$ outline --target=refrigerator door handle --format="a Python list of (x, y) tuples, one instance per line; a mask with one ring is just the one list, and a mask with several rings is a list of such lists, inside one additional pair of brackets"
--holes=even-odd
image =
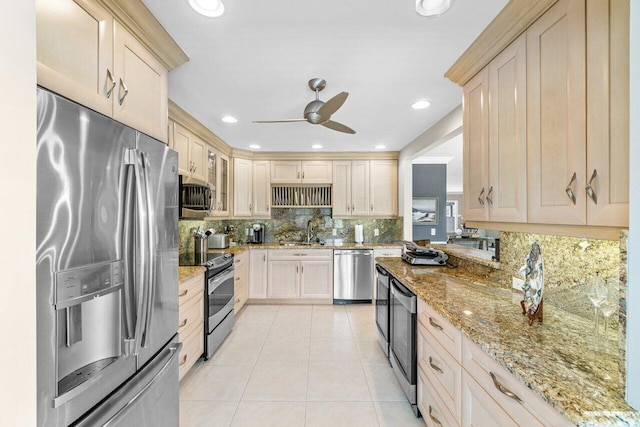
[(141, 157), (136, 149), (131, 150), (132, 157), (131, 162), (133, 166), (135, 181), (135, 214), (137, 223), (136, 227), (138, 234), (136, 237), (138, 250), (136, 251), (139, 257), (139, 264), (135, 275), (138, 288), (136, 303), (136, 323), (134, 339), (135, 341), (135, 348), (134, 353), (139, 355), (143, 339), (144, 327), (146, 320), (146, 312), (145, 308), (148, 297), (147, 282), (148, 256), (151, 251), (147, 248), (148, 240), (146, 233), (150, 232), (147, 223), (147, 210), (146, 212), (147, 201), (140, 165)]
[(124, 292), (124, 318), (126, 338), (125, 336), (124, 355), (134, 354), (136, 337), (135, 332), (136, 326), (134, 322), (134, 315), (133, 310), (135, 309), (131, 286), (131, 281), (135, 282), (135, 273), (133, 255), (134, 251), (132, 241), (135, 237), (130, 234), (134, 228), (134, 208), (135, 204), (134, 197), (134, 171), (131, 163), (127, 160), (127, 169), (125, 177), (126, 181), (125, 188), (124, 218), (123, 237), (124, 279), (125, 277)]
[(149, 174), (149, 164), (146, 153), (141, 152), (140, 156), (142, 168), (143, 182), (145, 189), (147, 221), (147, 236), (148, 240), (147, 255), (148, 262), (146, 266), (147, 270), (145, 288), (146, 286), (146, 307), (145, 324), (142, 339), (142, 347), (146, 348), (148, 344), (148, 338), (150, 331), (151, 320), (153, 316), (154, 301), (155, 295), (155, 256), (154, 252), (155, 244), (155, 211), (150, 191)]

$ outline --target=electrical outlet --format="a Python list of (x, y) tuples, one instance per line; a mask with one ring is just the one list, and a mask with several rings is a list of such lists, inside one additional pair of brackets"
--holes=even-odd
[(375, 228), (377, 229), (374, 229), (374, 237), (380, 236), (379, 235), (379, 229)]
[(335, 236), (337, 235), (337, 230), (338, 229), (334, 228), (332, 230), (332, 235)]
[(436, 230), (437, 229), (433, 228), (431, 230), (431, 235), (434, 236), (436, 235)]
[(512, 277), (512, 288), (519, 291), (523, 291), (524, 284), (524, 280), (517, 277)]

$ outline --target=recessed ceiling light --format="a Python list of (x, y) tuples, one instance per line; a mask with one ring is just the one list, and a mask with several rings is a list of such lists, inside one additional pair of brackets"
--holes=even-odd
[(382, 150), (386, 148), (386, 146), (381, 144), (378, 145), (377, 146), (376, 144), (375, 149), (380, 150)]
[(225, 12), (224, 6), (221, 0), (189, 0), (190, 6), (198, 13), (204, 16), (211, 17), (220, 17)]
[(259, 149), (261, 148), (260, 145), (256, 144), (253, 144), (249, 145), (249, 148), (254, 149)]
[(431, 104), (429, 101), (425, 100), (421, 100), (414, 103), (413, 103), (411, 107), (418, 110), (420, 109), (424, 109), (428, 108)]
[(437, 17), (441, 15), (447, 11), (452, 5), (454, 0), (416, 0), (416, 12), (421, 15), (427, 17)]
[(312, 145), (312, 148), (315, 149), (322, 149), (323, 147), (323, 146), (319, 144), (316, 144)]
[(221, 120), (226, 123), (237, 123), (238, 121), (235, 117), (228, 115), (224, 115), (226, 116), (221, 117)]

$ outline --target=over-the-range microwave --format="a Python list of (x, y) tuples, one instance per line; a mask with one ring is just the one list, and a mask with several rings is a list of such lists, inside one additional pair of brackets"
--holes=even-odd
[(202, 218), (210, 216), (213, 200), (213, 196), (211, 188), (207, 185), (191, 183), (185, 183), (183, 175), (179, 175), (179, 197), (180, 218)]

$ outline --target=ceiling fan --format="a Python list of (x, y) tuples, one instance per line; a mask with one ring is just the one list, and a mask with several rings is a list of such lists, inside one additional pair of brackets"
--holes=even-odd
[(341, 107), (348, 97), (348, 92), (342, 92), (325, 102), (319, 100), (319, 92), (326, 87), (326, 80), (319, 78), (313, 78), (308, 83), (311, 90), (315, 91), (316, 99), (308, 104), (304, 110), (304, 118), (298, 119), (269, 120), (267, 121), (253, 121), (253, 123), (277, 123), (300, 122), (306, 121), (312, 124), (318, 124), (336, 131), (352, 134), (356, 133), (354, 130), (340, 123), (330, 120), (332, 115)]

